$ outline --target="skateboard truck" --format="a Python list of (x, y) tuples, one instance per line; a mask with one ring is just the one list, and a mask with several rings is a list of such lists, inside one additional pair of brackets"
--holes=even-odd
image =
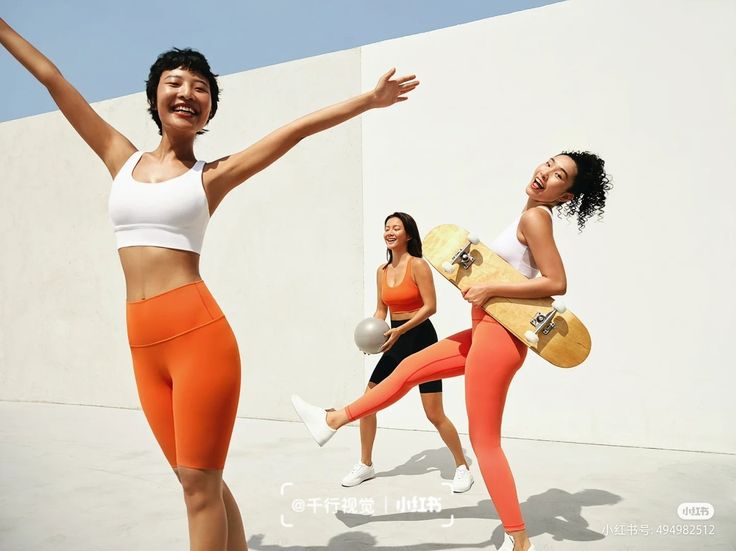
[(529, 344), (534, 345), (538, 344), (540, 331), (543, 335), (548, 335), (557, 325), (552, 321), (556, 314), (565, 313), (566, 307), (563, 302), (559, 300), (555, 300), (552, 305), (552, 309), (546, 315), (539, 312), (536, 315), (529, 323), (536, 328), (534, 331), (530, 330), (526, 331), (524, 335), (525, 338)]
[(475, 259), (469, 252), (471, 245), (475, 245), (480, 242), (479, 238), (470, 232), (468, 235), (468, 243), (454, 255), (451, 261), (447, 261), (442, 264), (443, 270), (447, 273), (453, 273), (455, 264), (461, 265), (466, 270), (474, 263)]

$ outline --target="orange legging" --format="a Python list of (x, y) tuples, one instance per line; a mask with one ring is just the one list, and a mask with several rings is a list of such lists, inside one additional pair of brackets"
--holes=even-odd
[(352, 421), (381, 410), (400, 399), (414, 386), (430, 380), (465, 375), (465, 398), (469, 424), (469, 435), (487, 488), (506, 531), (511, 532), (525, 529), (519, 505), (514, 479), (500, 443), (502, 417), (506, 396), (511, 380), (525, 359), (527, 348), (496, 321), (480, 309), (472, 308), (472, 328), (453, 335), (410, 356), (399, 364), (391, 375), (346, 408), (348, 416)]
[(240, 389), (240, 357), (237, 343), (231, 328), (202, 279), (142, 300), (126, 302), (127, 331), (137, 386), (142, 408), (157, 440), (171, 466), (204, 469), (223, 469), (236, 414)]

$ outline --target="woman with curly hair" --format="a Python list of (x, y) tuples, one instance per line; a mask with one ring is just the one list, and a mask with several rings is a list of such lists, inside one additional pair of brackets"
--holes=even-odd
[(339, 428), (352, 421), (374, 413), (394, 403), (416, 385), (435, 379), (465, 375), (465, 398), (469, 424), (469, 435), (483, 478), (505, 530), (503, 551), (527, 551), (535, 549), (527, 535), (518, 500), (514, 478), (500, 444), (502, 416), (509, 385), (525, 359), (527, 347), (481, 308), (492, 297), (528, 299), (564, 294), (566, 290), (565, 270), (553, 237), (552, 208), (556, 207), (567, 216), (577, 215), (578, 228), (582, 230), (588, 218), (595, 213), (602, 217), (607, 192), (612, 187), (605, 172), (603, 160), (589, 152), (565, 151), (540, 164), (525, 187), (526, 201), (524, 209), (489, 247), (530, 279), (516, 283), (492, 283), (472, 286), (464, 292), (464, 297), (471, 305), (472, 327), (440, 341), (405, 359), (390, 376), (356, 401), (340, 409), (327, 411), (307, 403), (296, 395), (292, 396), (294, 407), (319, 445), (323, 445)]
[(193, 143), (218, 110), (219, 83), (202, 53), (187, 49), (162, 53), (151, 67), (146, 87), (149, 111), (159, 130), (160, 142), (152, 152), (139, 151), (128, 139), (103, 120), (51, 62), (0, 18), (0, 43), (45, 86), (67, 120), (104, 163), (113, 179), (109, 207), (127, 290), (126, 314), (127, 330), (138, 392), (144, 413), (165, 456), (182, 485), (186, 505), (191, 549), (201, 551), (247, 550), (243, 525), (237, 504), (222, 477), (240, 394), (240, 356), (236, 339), (225, 316), (199, 274), (199, 261), (205, 230), (215, 210), (230, 191), (280, 158), (302, 139), (346, 121), (372, 108), (386, 107), (407, 99), (406, 95), (418, 85), (414, 75), (393, 79), (394, 69), (382, 76), (374, 90), (305, 116), (272, 132), (246, 149), (211, 162), (196, 159)]

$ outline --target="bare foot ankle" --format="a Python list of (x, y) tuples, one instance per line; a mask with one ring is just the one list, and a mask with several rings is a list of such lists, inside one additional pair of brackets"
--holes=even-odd
[(334, 408), (330, 410), (327, 410), (326, 415), (326, 421), (328, 426), (334, 430), (340, 429), (340, 424), (338, 420), (338, 415)]
[(525, 531), (521, 531), (523, 532), (511, 533), (509, 534), (512, 538), (514, 544), (513, 551), (528, 551), (532, 545)]

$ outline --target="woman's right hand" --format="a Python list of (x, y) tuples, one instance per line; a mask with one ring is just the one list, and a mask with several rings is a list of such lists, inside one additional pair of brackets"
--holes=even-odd
[(380, 353), (384, 353), (391, 349), (398, 339), (400, 337), (401, 333), (399, 328), (392, 328), (383, 334), (387, 337), (387, 340), (382, 346), (379, 350)]

